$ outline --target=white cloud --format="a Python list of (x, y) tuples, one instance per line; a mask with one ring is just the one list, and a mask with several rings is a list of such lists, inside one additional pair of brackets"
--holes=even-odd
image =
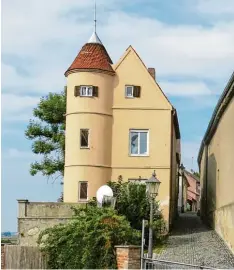
[(185, 83), (179, 82), (171, 82), (163, 81), (158, 83), (160, 84), (160, 85), (166, 95), (173, 96), (188, 96), (186, 97), (193, 96), (205, 96), (210, 95), (213, 93), (212, 92), (205, 83), (201, 82), (195, 82), (197, 81)]
[(40, 99), (39, 97), (26, 96), (24, 95), (8, 94), (4, 93), (3, 95), (2, 93), (2, 120), (5, 121), (29, 121), (29, 118), (32, 118), (32, 111), (36, 106), (39, 103)]
[[(217, 22), (208, 27), (200, 25), (173, 25), (160, 22), (160, 21), (131, 13), (127, 14), (121, 11), (124, 1), (98, 1), (98, 31), (100, 37), (115, 62), (121, 56), (130, 43), (134, 46), (147, 66), (152, 66), (156, 68), (157, 76), (163, 78), (171, 76), (189, 76), (195, 78), (206, 79), (227, 81), (233, 69), (234, 55), (234, 20), (227, 22)], [(60, 91), (65, 83), (64, 72), (74, 59), (81, 46), (85, 43), (92, 31), (92, 9), (93, 1), (63, 0), (53, 1), (21, 0), (23, 1), (13, 0), (3, 0), (3, 45), (2, 53), (13, 56), (18, 54), (32, 59), (32, 64), (23, 67), (30, 71), (30, 77), (22, 77), (11, 66), (3, 65), (3, 88), (14, 93), (19, 92), (29, 93), (33, 92), (44, 93), (51, 91)], [(199, 85), (198, 91), (206, 92), (204, 85)], [(212, 7), (212, 2), (205, 5)], [(194, 90), (196, 86), (191, 86)]]

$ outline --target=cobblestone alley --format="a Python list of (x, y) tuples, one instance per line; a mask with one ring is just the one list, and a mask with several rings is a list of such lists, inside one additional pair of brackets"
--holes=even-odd
[(167, 260), (181, 262), (191, 264), (200, 265), (202, 264), (214, 268), (234, 268), (234, 256), (222, 240), (215, 231), (208, 228), (203, 224), (198, 216), (194, 213), (187, 213), (181, 214), (176, 222), (171, 234), (168, 240), (167, 246), (157, 258)]

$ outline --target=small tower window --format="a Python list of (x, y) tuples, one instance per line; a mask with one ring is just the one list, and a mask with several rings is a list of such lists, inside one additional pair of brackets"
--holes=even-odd
[(78, 199), (80, 201), (87, 201), (88, 199), (88, 182), (82, 181), (80, 182), (79, 183)]
[(89, 129), (81, 129), (80, 132), (80, 148), (89, 148)]
[(83, 85), (79, 86), (75, 86), (74, 89), (74, 96), (76, 97), (80, 96), (81, 97), (98, 97), (98, 86), (87, 85), (85, 86), (86, 85)]
[(90, 96), (88, 97), (93, 96), (93, 87), (91, 86), (81, 86), (80, 89), (80, 96)]

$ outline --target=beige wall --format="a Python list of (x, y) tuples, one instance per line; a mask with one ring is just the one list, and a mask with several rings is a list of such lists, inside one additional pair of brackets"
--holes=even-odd
[[(177, 204), (176, 193), (177, 188), (176, 179), (176, 150), (177, 142), (175, 138), (175, 130), (173, 134), (173, 164), (171, 164), (171, 115), (172, 107), (134, 50), (130, 47), (118, 63), (114, 67), (116, 75), (112, 76), (99, 73), (92, 73), (84, 72), (68, 74), (67, 93), (66, 141), (65, 169), (64, 186), (64, 198), (65, 202), (76, 202), (78, 195), (78, 181), (88, 181), (88, 198), (94, 197), (98, 188), (102, 185), (111, 180), (116, 181), (121, 174), (125, 182), (130, 178), (139, 178), (148, 179), (152, 174), (154, 168), (158, 177), (162, 183), (160, 187), (158, 199), (160, 199), (165, 219), (169, 220), (171, 165), (173, 168), (172, 174), (173, 180), (172, 189), (173, 203)], [(129, 153), (129, 129), (149, 129), (149, 156), (141, 157), (132, 157)], [(74, 97), (74, 86), (85, 84), (97, 85), (99, 88), (99, 98), (79, 98)], [(81, 128), (90, 128), (90, 149), (80, 149), (79, 144), (79, 136)], [(140, 98), (125, 98), (125, 84), (141, 86), (141, 94)], [(171, 206), (174, 214), (176, 207)]]
[[(234, 155), (234, 122), (233, 118), (234, 114), (234, 98), (233, 98), (223, 114), (216, 131), (212, 138), (212, 139), (208, 146), (207, 175), (207, 207), (206, 216), (211, 224), (232, 248), (234, 252), (234, 214), (233, 210), (234, 198), (234, 183), (233, 179)], [(206, 169), (205, 164), (205, 152), (204, 150), (201, 165), (201, 182), (203, 203), (205, 206), (205, 200), (206, 194), (204, 194), (205, 190)]]
[[(83, 72), (68, 74), (67, 85), (67, 111), (66, 122), (65, 161), (64, 184), (64, 202), (78, 202), (78, 185), (79, 181), (88, 181), (88, 197), (91, 198), (95, 196), (98, 188), (110, 180), (111, 156), (112, 128), (113, 117), (112, 116), (113, 90), (113, 76), (101, 73)], [(98, 97), (74, 97), (74, 87), (78, 85), (91, 85), (98, 86)], [(80, 149), (80, 130), (81, 128), (90, 130), (89, 139), (89, 149)]]
[(234, 202), (234, 192), (233, 194), (234, 186), (233, 176), (234, 156), (234, 97), (226, 109), (220, 121), (217, 129), (208, 147), (208, 189), (210, 193), (209, 196), (215, 197), (215, 200), (209, 202), (211, 208), (219, 208)]
[[(159, 190), (159, 194), (157, 198), (161, 201), (161, 206), (165, 219), (169, 220), (170, 165), (171, 147), (171, 106), (150, 74), (139, 58), (135, 51), (130, 48), (124, 55), (120, 61), (115, 66), (116, 75), (114, 81), (113, 119), (112, 142), (112, 180), (117, 180), (120, 174), (125, 181), (136, 178), (148, 179), (152, 174), (155, 168), (157, 176), (162, 183)], [(130, 149), (129, 142), (129, 129), (145, 129), (149, 130), (149, 155), (141, 157), (134, 157), (129, 154)], [(125, 85), (141, 85), (141, 94), (140, 98), (125, 98)]]

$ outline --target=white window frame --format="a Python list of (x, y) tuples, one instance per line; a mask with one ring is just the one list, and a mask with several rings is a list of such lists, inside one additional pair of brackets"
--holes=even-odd
[[(81, 128), (80, 131), (80, 149), (89, 149), (90, 147), (90, 129), (86, 128)], [(87, 130), (88, 132), (88, 146), (81, 146), (81, 131), (83, 130)]]
[[(78, 201), (81, 202), (83, 202), (81, 201), (85, 202), (89, 200), (88, 195), (88, 181), (79, 181), (78, 186)], [(80, 196), (81, 184), (83, 183), (87, 183), (87, 198), (85, 199), (81, 199)]]
[[(144, 157), (149, 156), (149, 129), (130, 129), (129, 132), (129, 155), (135, 157), (133, 156), (138, 157), (142, 156)], [(134, 133), (132, 132), (139, 133), (147, 133), (147, 152), (143, 154), (137, 153), (139, 154), (132, 154), (131, 151), (131, 133)], [(138, 136), (138, 152), (140, 152), (140, 136)]]
[[(128, 98), (134, 98), (134, 86), (132, 85), (126, 85), (125, 88), (125, 97)], [(131, 96), (127, 95), (127, 88), (130, 87), (131, 87), (132, 91), (132, 92)]]
[[(80, 96), (85, 97), (92, 97), (93, 95), (93, 86), (85, 85), (81, 85), (80, 88)], [(89, 88), (91, 88), (90, 94), (89, 92)], [(83, 91), (84, 89), (85, 93), (83, 95)]]

